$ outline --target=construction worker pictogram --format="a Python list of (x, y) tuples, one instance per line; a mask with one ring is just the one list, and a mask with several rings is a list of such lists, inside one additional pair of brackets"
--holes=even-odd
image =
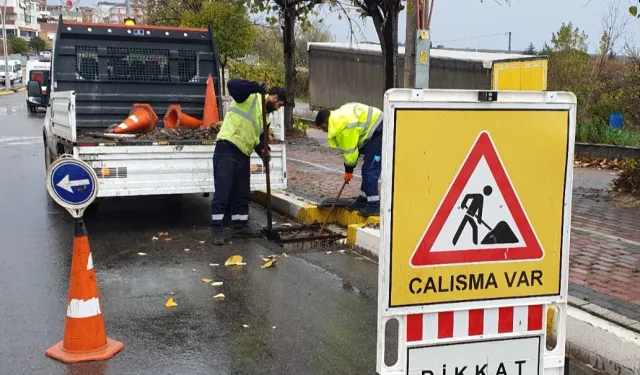
[(75, 218), (73, 253), (65, 327), (63, 340), (46, 350), (45, 355), (66, 363), (70, 363), (109, 359), (124, 348), (124, 343), (107, 338), (99, 297), (98, 289), (87, 231), (82, 218)]
[(419, 242), (411, 259), (411, 265), (415, 267), (457, 264), (541, 259), (544, 253), (541, 246), (488, 132), (482, 131), (478, 136), (426, 230)]

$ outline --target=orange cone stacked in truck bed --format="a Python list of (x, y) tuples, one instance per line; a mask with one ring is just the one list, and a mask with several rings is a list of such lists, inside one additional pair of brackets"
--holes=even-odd
[(118, 134), (127, 133), (141, 133), (153, 131), (157, 125), (158, 118), (150, 105), (146, 104), (134, 104), (129, 114), (129, 117), (126, 119), (114, 129), (114, 133)]
[(82, 219), (77, 219), (75, 225), (73, 251), (65, 327), (63, 340), (45, 351), (45, 355), (66, 363), (70, 363), (108, 359), (124, 348), (124, 344), (107, 337), (99, 298), (97, 282), (87, 233)]
[(204, 104), (203, 127), (210, 127), (215, 123), (219, 121), (219, 113), (217, 103), (215, 90), (213, 84), (213, 79), (209, 73), (206, 84), (205, 104)]
[(203, 125), (202, 121), (190, 116), (183, 113), (180, 105), (174, 105), (169, 106), (167, 111), (164, 117), (164, 128), (175, 128), (181, 126), (195, 127), (199, 127)]

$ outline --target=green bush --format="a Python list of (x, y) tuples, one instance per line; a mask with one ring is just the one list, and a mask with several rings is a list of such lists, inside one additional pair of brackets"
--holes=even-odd
[[(274, 86), (285, 87), (285, 82), (284, 69), (281, 65), (263, 64), (252, 65), (242, 62), (228, 62), (229, 77), (232, 79), (236, 78), (260, 82), (265, 82), (268, 87)], [(308, 91), (309, 79), (308, 72), (298, 70), (296, 75), (295, 90), (296, 98), (300, 99), (304, 99), (308, 98)]]
[(275, 86), (284, 87), (284, 70), (280, 69), (276, 66), (268, 64), (259, 64), (253, 65), (241, 62), (229, 62), (229, 77), (233, 79), (242, 79), (259, 82), (264, 82), (268, 87)]

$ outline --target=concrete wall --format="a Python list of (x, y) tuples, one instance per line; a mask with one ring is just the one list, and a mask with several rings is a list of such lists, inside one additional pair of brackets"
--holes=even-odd
[[(314, 108), (336, 108), (347, 102), (357, 102), (382, 108), (384, 92), (382, 62), (382, 54), (363, 51), (328, 49), (314, 47), (309, 50), (309, 84), (310, 106)], [(490, 70), (483, 68), (481, 63), (456, 60), (440, 59), (432, 59), (430, 69), (430, 88), (451, 89), (491, 89), (491, 74)], [(404, 61), (403, 54), (398, 57), (398, 83), (402, 88), (404, 77), (403, 71)]]

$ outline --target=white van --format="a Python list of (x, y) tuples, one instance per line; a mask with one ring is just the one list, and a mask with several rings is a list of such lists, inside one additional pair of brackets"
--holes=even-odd
[(35, 97), (29, 96), (29, 90), (26, 91), (26, 102), (28, 111), (35, 114), (37, 107), (46, 108), (47, 102), (46, 98), (47, 88), (49, 81), (51, 66), (50, 60), (43, 61), (35, 60), (28, 60), (26, 68), (26, 82), (33, 81), (39, 81), (41, 88), (42, 97)]
[[(9, 70), (8, 68), (10, 79), (10, 83), (13, 84), (17, 82), (23, 83), (22, 62), (19, 60), (9, 60)], [(0, 84), (5, 84), (5, 75), (7, 71), (5, 64), (5, 60), (0, 57)]]

